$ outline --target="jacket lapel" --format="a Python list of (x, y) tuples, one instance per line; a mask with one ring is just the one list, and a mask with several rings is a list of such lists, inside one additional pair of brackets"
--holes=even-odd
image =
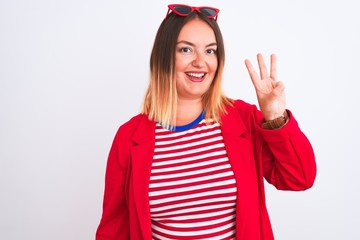
[(228, 114), (222, 118), (222, 129), (224, 141), (229, 159), (236, 179), (237, 191), (236, 229), (236, 233), (237, 239), (260, 239), (258, 226), (259, 228), (258, 196), (257, 192), (258, 188), (257, 183), (257, 176), (255, 162), (252, 154), (251, 129), (247, 129), (239, 112), (234, 108), (228, 108)]
[[(235, 108), (227, 108), (228, 113), (222, 117), (222, 132), (227, 153), (234, 172), (235, 176), (237, 180), (242, 178), (243, 174), (242, 172), (244, 168), (243, 163), (244, 165), (244, 158), (249, 156), (244, 147), (244, 144), (248, 146), (248, 140), (243, 136), (246, 131), (247, 130), (243, 121), (241, 117), (238, 112), (233, 109)], [(240, 188), (242, 183), (237, 182), (237, 187)]]
[(147, 117), (143, 116), (133, 136), (132, 141), (135, 143), (131, 150), (132, 172), (132, 177), (133, 187), (132, 192), (134, 195), (135, 205), (137, 213), (137, 217), (139, 222), (142, 234), (143, 239), (151, 239), (151, 226), (150, 213), (148, 192), (151, 167), (154, 153), (155, 135), (155, 122), (149, 121)]

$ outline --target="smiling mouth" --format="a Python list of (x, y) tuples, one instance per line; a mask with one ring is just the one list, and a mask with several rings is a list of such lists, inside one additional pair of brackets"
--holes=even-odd
[(197, 73), (190, 72), (186, 73), (186, 74), (192, 82), (193, 81), (198, 82), (204, 80), (206, 73)]

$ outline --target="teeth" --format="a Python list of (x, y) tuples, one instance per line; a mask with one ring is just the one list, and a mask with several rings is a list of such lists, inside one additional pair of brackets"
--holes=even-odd
[(205, 73), (188, 73), (186, 74), (192, 77), (200, 78), (204, 77)]

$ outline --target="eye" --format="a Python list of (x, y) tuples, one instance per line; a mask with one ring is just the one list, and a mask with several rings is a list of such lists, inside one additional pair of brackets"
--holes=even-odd
[(215, 54), (216, 54), (217, 50), (216, 52), (216, 49), (208, 49), (207, 48), (206, 53), (210, 55)]
[(182, 53), (191, 53), (192, 51), (192, 49), (188, 47), (183, 47), (178, 50)]

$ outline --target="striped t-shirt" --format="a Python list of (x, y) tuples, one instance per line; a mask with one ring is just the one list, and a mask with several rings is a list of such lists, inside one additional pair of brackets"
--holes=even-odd
[(205, 120), (197, 118), (196, 123), (189, 124), (188, 129), (184, 128), (179, 131), (169, 131), (157, 123), (155, 137), (155, 151), (150, 177), (149, 196), (153, 239), (212, 239), (216, 240), (223, 239), (235, 239), (236, 182), (227, 156), (220, 126), (216, 121), (205, 124)]

